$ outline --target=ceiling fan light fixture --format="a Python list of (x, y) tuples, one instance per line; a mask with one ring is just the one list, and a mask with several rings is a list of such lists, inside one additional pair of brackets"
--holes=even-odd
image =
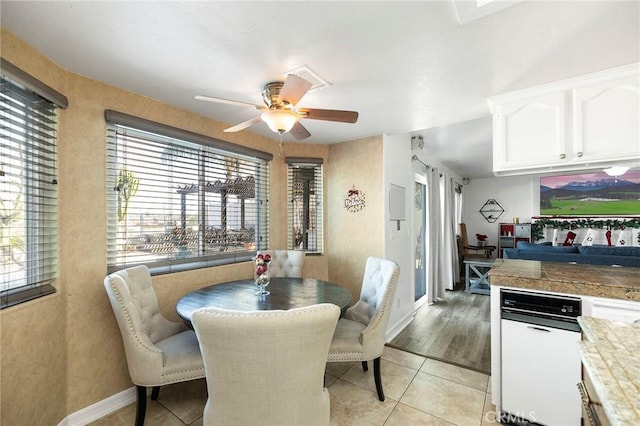
[(274, 109), (266, 111), (261, 114), (261, 118), (269, 127), (272, 131), (280, 134), (289, 132), (299, 119), (299, 115), (294, 112), (286, 109)]
[(624, 175), (630, 168), (631, 167), (621, 166), (615, 166), (602, 170), (608, 175), (614, 177), (616, 177)]

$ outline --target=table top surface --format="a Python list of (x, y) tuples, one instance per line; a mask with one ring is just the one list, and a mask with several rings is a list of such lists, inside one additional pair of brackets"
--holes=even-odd
[(332, 303), (340, 307), (343, 312), (352, 302), (351, 293), (345, 288), (335, 284), (315, 279), (305, 278), (271, 278), (270, 283), (267, 289), (271, 294), (264, 296), (254, 294), (258, 289), (253, 279), (247, 279), (212, 285), (189, 293), (180, 299), (176, 308), (178, 315), (186, 321), (190, 321), (192, 313), (196, 310), (205, 307), (213, 307), (243, 311), (270, 310), (285, 310), (313, 305), (321, 303)]
[(493, 265), (495, 259), (491, 258), (481, 259), (483, 258), (476, 258), (472, 259), (464, 260), (465, 265), (466, 264), (475, 265)]

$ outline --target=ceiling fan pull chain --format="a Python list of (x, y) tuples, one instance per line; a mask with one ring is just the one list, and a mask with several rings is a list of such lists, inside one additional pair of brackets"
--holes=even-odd
[(284, 133), (280, 132), (279, 153), (279, 157), (282, 157), (282, 153), (283, 139), (283, 134)]

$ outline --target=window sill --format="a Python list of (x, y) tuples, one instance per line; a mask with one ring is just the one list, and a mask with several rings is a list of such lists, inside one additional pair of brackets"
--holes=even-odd
[(33, 288), (19, 288), (5, 291), (0, 294), (0, 309), (4, 309), (32, 300), (55, 293), (56, 289), (50, 284), (46, 284)]

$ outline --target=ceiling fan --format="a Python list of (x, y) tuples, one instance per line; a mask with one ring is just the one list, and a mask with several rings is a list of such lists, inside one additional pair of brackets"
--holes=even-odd
[(289, 74), (284, 83), (277, 81), (268, 83), (263, 87), (262, 96), (266, 106), (214, 97), (197, 95), (195, 99), (212, 102), (251, 107), (264, 112), (258, 116), (223, 130), (227, 132), (235, 132), (240, 131), (260, 122), (265, 122), (271, 130), (281, 135), (289, 131), (297, 139), (301, 140), (309, 137), (311, 133), (298, 121), (302, 119), (310, 119), (350, 123), (355, 123), (358, 118), (358, 112), (351, 111), (305, 108), (295, 108), (296, 104), (308, 91), (311, 87), (312, 83), (293, 74)]

